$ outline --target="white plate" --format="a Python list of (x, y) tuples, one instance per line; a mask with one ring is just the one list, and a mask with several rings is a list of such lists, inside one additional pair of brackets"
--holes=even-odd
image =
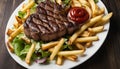
[[(42, 65), (35, 63), (34, 63), (31, 65), (30, 66), (28, 65), (17, 56), (13, 53), (10, 52), (8, 48), (8, 46), (6, 46), (9, 53), (14, 60), (19, 64), (27, 68), (34, 69), (41, 69), (39, 68), (46, 69), (65, 69), (72, 68), (73, 67), (81, 64), (87, 60), (94, 55), (97, 51), (102, 45), (108, 33), (109, 29), (110, 23), (107, 23), (105, 26), (105, 30), (107, 30), (103, 32), (98, 34), (99, 38), (99, 41), (94, 42), (92, 47), (88, 48), (85, 52), (85, 55), (87, 55), (83, 57), (79, 57), (77, 62), (69, 61), (70, 60), (65, 60), (64, 64), (61, 66), (56, 65), (55, 62), (56, 61), (54, 61), (47, 65)], [(15, 14), (16, 16), (18, 12), (21, 7), (22, 7), (23, 3), (24, 3), (28, 0), (26, 0), (20, 4), (13, 13), (10, 18), (7, 25), (6, 30), (7, 32), (8, 28), (12, 28), (13, 26), (13, 25), (15, 18)], [(99, 0), (98, 6), (99, 5), (101, 7), (105, 7), (105, 14), (108, 14), (107, 10), (104, 4)], [(5, 32), (5, 43), (6, 43), (8, 39), (7, 40), (8, 37)]]

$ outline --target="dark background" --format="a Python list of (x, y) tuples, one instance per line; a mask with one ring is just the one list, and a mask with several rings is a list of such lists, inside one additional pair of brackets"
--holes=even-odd
[[(94, 56), (89, 59), (89, 60), (78, 66), (73, 69), (120, 69), (120, 30), (119, 32), (120, 26), (120, 0), (102, 0), (103, 2), (106, 6), (109, 12), (113, 11), (112, 12), (114, 13), (113, 17), (112, 17), (110, 22), (111, 22), (109, 34), (108, 34), (107, 38), (102, 46)], [(7, 23), (8, 20), (10, 16), (15, 9), (23, 0), (0, 0), (0, 69), (25, 69), (25, 68), (16, 63), (11, 57), (8, 52), (5, 46), (4, 37), (5, 30)]]

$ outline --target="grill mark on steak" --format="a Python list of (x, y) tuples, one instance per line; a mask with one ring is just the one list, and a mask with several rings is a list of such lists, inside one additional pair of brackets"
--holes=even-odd
[(65, 35), (66, 34), (71, 34), (76, 31), (79, 27), (80, 26), (75, 23), (71, 22), (67, 19), (66, 13), (65, 15), (63, 11), (65, 9), (63, 8), (62, 7), (62, 6), (56, 3), (54, 3), (48, 0), (44, 1), (46, 2), (42, 2), (39, 4), (38, 5), (36, 9), (36, 13), (30, 15), (26, 20), (24, 24), (24, 31), (26, 36), (30, 38), (39, 41), (37, 40), (48, 41), (55, 40)]

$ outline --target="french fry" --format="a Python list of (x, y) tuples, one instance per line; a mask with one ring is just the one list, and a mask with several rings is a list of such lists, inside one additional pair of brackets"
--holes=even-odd
[(22, 19), (21, 19), (17, 16), (15, 16), (16, 19), (18, 23), (18, 25), (21, 25), (22, 23)]
[(84, 31), (80, 36), (84, 37), (88, 37), (90, 34), (90, 32), (88, 31)]
[(105, 10), (105, 8), (103, 7), (99, 9), (98, 10), (97, 16), (98, 15), (104, 14)]
[(62, 1), (60, 0), (56, 0), (56, 1), (60, 6), (62, 3)]
[(88, 0), (78, 0), (81, 4), (81, 5), (85, 6), (83, 5), (86, 5), (90, 7), (90, 4), (86, 1)]
[(13, 33), (9, 36), (13, 38), (23, 31), (23, 25), (20, 26), (20, 27), (13, 32)]
[(82, 50), (86, 50), (86, 49), (83, 45), (79, 43), (74, 43), (77, 45), (75, 45), (78, 49)]
[(14, 49), (10, 41), (8, 41), (7, 44), (10, 51), (10, 52), (14, 52)]
[(98, 8), (95, 3), (94, 0), (88, 0), (89, 4), (90, 3), (92, 11), (92, 17), (95, 17), (98, 11), (97, 12)]
[(34, 42), (31, 46), (26, 56), (25, 61), (27, 64), (30, 64), (30, 62), (33, 52), (34, 54), (36, 43)]
[(75, 0), (72, 0), (72, 7), (81, 7), (82, 6), (79, 1)]
[(86, 48), (88, 48), (92, 46), (92, 40), (91, 42), (87, 42), (85, 45)]
[(76, 61), (78, 57), (75, 55), (71, 55), (69, 56), (64, 56), (65, 58), (72, 61)]
[(51, 48), (47, 51), (52, 52), (53, 52), (54, 48)]
[(98, 33), (103, 31), (104, 30), (104, 26), (97, 26), (99, 27), (89, 28), (88, 27), (88, 31), (91, 32)]
[(91, 21), (89, 21), (83, 25), (80, 29), (71, 36), (68, 43), (69, 45), (73, 45), (72, 44), (79, 35), (84, 32), (87, 28), (92, 26), (97, 22), (101, 20), (103, 15), (100, 15), (95, 17), (91, 19), (89, 20)]
[(63, 63), (63, 56), (58, 55), (60, 56), (57, 57), (56, 64), (58, 65), (62, 65)]
[(54, 41), (56, 42), (50, 42), (46, 44), (42, 44), (42, 48), (40, 49), (45, 50), (46, 50), (55, 46), (60, 42), (58, 41)]
[(26, 43), (30, 44), (31, 43), (30, 39), (25, 36), (23, 36), (20, 38), (26, 42)]
[(54, 58), (57, 54), (64, 43), (64, 39), (63, 37), (55, 47), (51, 55), (50, 56), (50, 60), (53, 60)]
[(18, 22), (14, 22), (14, 24), (13, 24), (15, 29), (17, 29), (19, 27)]
[(7, 34), (9, 36), (15, 31), (12, 29), (8, 29)]
[(30, 8), (35, 4), (33, 0), (31, 2), (30, 0), (30, 4), (29, 2), (25, 7), (21, 9), (22, 12), (26, 12), (28, 8), (29, 9)]
[(30, 13), (30, 8), (29, 10), (28, 8), (27, 13), (24, 17), (24, 21), (25, 20), (29, 17)]
[(85, 37), (77, 38), (75, 42), (86, 42), (95, 41), (99, 40), (98, 36), (92, 36), (88, 37)]
[(58, 55), (64, 56), (77, 55), (82, 55), (83, 54), (85, 50), (73, 50), (71, 51), (62, 51), (58, 52)]
[(112, 17), (113, 13), (112, 12), (102, 17), (101, 21), (98, 21), (94, 26), (94, 27), (104, 25), (108, 22), (111, 17)]

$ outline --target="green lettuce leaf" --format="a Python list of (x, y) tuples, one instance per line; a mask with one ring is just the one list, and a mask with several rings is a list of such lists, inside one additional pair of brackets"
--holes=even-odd
[(95, 3), (98, 3), (100, 1), (98, 0), (94, 0)]
[(18, 10), (18, 15), (21, 19), (22, 18), (27, 14), (25, 12), (19, 11)]

